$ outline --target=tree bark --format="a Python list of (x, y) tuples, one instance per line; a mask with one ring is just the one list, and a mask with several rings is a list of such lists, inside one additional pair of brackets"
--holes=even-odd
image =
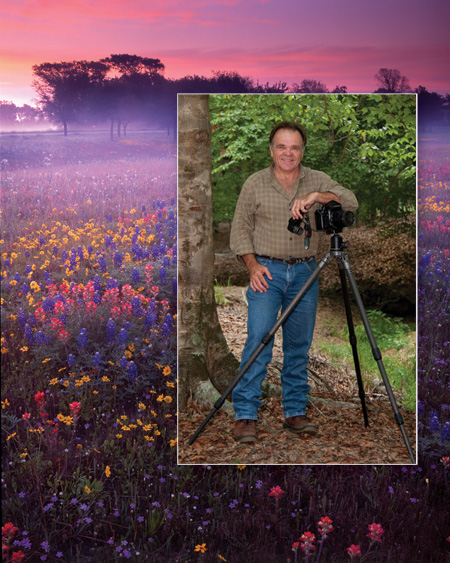
[(214, 269), (211, 172), (211, 128), (209, 118), (209, 95), (179, 95), (178, 102), (178, 210), (179, 214), (178, 243), (179, 250), (178, 265), (179, 288), (178, 295), (179, 324), (178, 331), (179, 385), (179, 407), (184, 409), (190, 396), (195, 397), (200, 383), (209, 379), (220, 394), (224, 391), (237, 372), (238, 362), (229, 350), (218, 320), (214, 291)]

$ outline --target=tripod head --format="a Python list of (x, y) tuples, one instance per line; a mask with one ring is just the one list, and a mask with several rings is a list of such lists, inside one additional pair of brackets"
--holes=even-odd
[(334, 232), (330, 240), (330, 251), (333, 252), (340, 252), (347, 248), (347, 242), (344, 242), (342, 237), (338, 232)]

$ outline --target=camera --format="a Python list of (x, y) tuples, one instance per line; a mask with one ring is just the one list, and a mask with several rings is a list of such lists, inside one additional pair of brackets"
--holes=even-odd
[(298, 219), (290, 218), (289, 221), (287, 229), (291, 232), (297, 235), (301, 235), (302, 234), (304, 230), (301, 225), (303, 221), (302, 219)]
[(338, 233), (342, 231), (344, 227), (348, 227), (354, 224), (355, 220), (354, 214), (350, 211), (344, 211), (339, 203), (333, 200), (323, 205), (321, 209), (315, 211), (316, 231), (324, 230), (328, 234)]

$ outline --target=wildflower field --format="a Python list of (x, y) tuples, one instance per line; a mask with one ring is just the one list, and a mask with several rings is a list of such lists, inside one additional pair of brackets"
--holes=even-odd
[(450, 468), (449, 299), (450, 160), (437, 140), (424, 141), (419, 190), (419, 465), (401, 466), (178, 466), (176, 462), (176, 150), (162, 133), (130, 133), (130, 140), (110, 144), (90, 135), (0, 137), (2, 154), (1, 190), (2, 440), (2, 560), (85, 562), (112, 561), (184, 562), (391, 561), (445, 561), (449, 559), (448, 472)]

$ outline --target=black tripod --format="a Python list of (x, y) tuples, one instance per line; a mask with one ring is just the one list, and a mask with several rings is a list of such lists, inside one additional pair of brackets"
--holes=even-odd
[(395, 419), (400, 429), (409, 455), (413, 463), (415, 463), (414, 454), (404, 427), (403, 418), (399, 410), (382, 361), (382, 355), (377, 345), (355, 281), (351, 270), (347, 252), (345, 252), (346, 244), (338, 233), (334, 233), (331, 238), (331, 247), (329, 252), (324, 256), (303, 286), (270, 330), (262, 339), (260, 344), (219, 399), (215, 402), (214, 407), (190, 439), (189, 445), (192, 445), (214, 415), (223, 405), (227, 397), (232, 391), (264, 348), (271, 340), (280, 326), (284, 323), (301, 300), (332, 256), (336, 258), (338, 264), (349, 332), (349, 340), (351, 344), (364, 420), (366, 428), (369, 425), (365, 401), (365, 397), (357, 349), (357, 341), (354, 328), (345, 273), (346, 273), (372, 349), (372, 353), (377, 364), (393, 410)]

